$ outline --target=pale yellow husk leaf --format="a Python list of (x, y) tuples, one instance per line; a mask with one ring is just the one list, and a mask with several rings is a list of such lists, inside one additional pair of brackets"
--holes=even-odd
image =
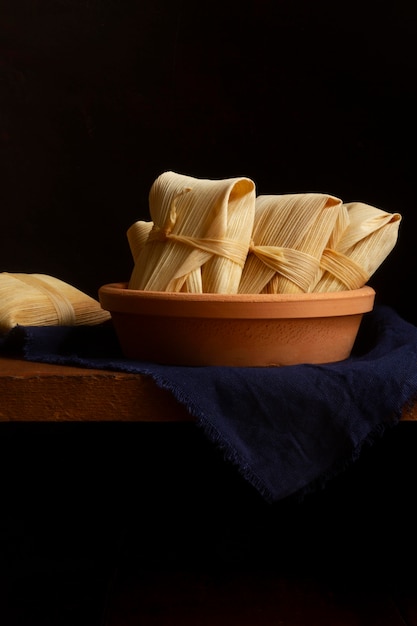
[(393, 249), (397, 241), (400, 222), (402, 218), (399, 213), (389, 213), (385, 211), (361, 202), (345, 203), (349, 218), (349, 224), (344, 234), (335, 245), (324, 250), (321, 261), (321, 265), (324, 272), (322, 277), (315, 287), (315, 291), (324, 292), (357, 289), (363, 287)]
[(320, 260), (324, 249), (340, 237), (347, 225), (348, 217), (340, 199), (330, 195), (314, 193), (303, 194), (261, 195), (256, 200), (254, 227), (250, 251), (243, 271), (238, 293), (287, 293), (310, 292), (322, 274)]
[(43, 274), (30, 274), (1, 272), (0, 277), (0, 333), (5, 333), (17, 325), (30, 326), (77, 325), (95, 325), (110, 320), (110, 313), (102, 309), (98, 301), (65, 282), (51, 276)]
[[(153, 222), (147, 221), (137, 221), (128, 228), (127, 233), (127, 238), (134, 261), (135, 261), (146, 242), (153, 227)], [(182, 289), (181, 291), (201, 293), (202, 291), (201, 271), (199, 267), (197, 270), (191, 272), (187, 277)]]
[(129, 283), (129, 289), (168, 291), (179, 291), (183, 290), (218, 293), (236, 293), (251, 239), (255, 209), (255, 184), (250, 179), (243, 177), (220, 180), (199, 179), (173, 172), (165, 172), (156, 179), (151, 188), (149, 196), (149, 208), (153, 225), (145, 243), (137, 255)]
[(135, 262), (140, 253), (148, 238), (150, 232), (153, 226), (153, 222), (149, 221), (137, 221), (130, 226), (126, 233), (131, 253)]

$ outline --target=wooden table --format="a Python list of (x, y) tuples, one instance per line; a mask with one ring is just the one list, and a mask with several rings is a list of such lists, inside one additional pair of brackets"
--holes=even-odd
[(11, 421), (32, 422), (36, 421), (57, 422), (80, 421), (137, 421), (180, 422), (193, 420), (184, 407), (177, 402), (169, 392), (158, 388), (151, 378), (142, 375), (30, 362), (18, 359), (0, 358), (0, 421)]
[[(174, 422), (194, 421), (182, 405), (177, 402), (169, 392), (159, 388), (150, 377), (142, 375), (39, 363), (1, 357), (0, 362), (0, 421), (27, 422), (113, 421)], [(417, 421), (417, 400), (412, 407), (403, 410), (402, 421)]]

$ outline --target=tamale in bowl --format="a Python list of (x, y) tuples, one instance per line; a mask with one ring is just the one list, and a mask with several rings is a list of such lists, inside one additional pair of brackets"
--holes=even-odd
[(375, 292), (369, 285), (356, 290), (323, 293), (297, 294), (246, 294), (232, 295), (224, 294), (144, 291), (129, 289), (126, 282), (103, 285), (99, 290), (99, 300), (103, 309), (109, 311), (124, 355), (130, 359), (182, 366), (235, 366), (239, 367), (282, 366), (306, 363), (317, 364), (344, 360), (350, 355), (364, 314), (374, 309)]

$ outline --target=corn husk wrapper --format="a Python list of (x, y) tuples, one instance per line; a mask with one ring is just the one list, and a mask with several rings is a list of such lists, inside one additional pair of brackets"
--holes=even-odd
[(188, 291), (219, 293), (236, 293), (250, 244), (255, 208), (255, 183), (244, 177), (221, 180), (205, 180), (166, 171), (156, 179), (151, 188), (149, 196), (149, 206), (153, 225), (146, 242), (138, 253), (129, 283), (129, 289), (168, 291)]
[(338, 239), (347, 227), (348, 220), (347, 211), (343, 208), (341, 200), (331, 195), (315, 193), (269, 195), (259, 196), (256, 201), (255, 217), (253, 235), (250, 251), (243, 271), (238, 293), (289, 293), (310, 292), (322, 274), (320, 260), (324, 249)]
[[(137, 221), (128, 229), (127, 234), (128, 241), (134, 261), (136, 261), (140, 252), (148, 239), (149, 234), (153, 227), (153, 222), (145, 221)], [(201, 277), (201, 271), (199, 267), (197, 270), (190, 272), (181, 290), (187, 292), (201, 293), (203, 289)]]
[(354, 202), (345, 204), (349, 219), (349, 225), (342, 237), (336, 243), (323, 251), (321, 263), (324, 274), (315, 287), (315, 291), (324, 292), (357, 289), (365, 285), (370, 278), (392, 250), (397, 242), (399, 227), (402, 218), (400, 214), (387, 212), (364, 203)]
[(153, 222), (149, 221), (137, 221), (130, 226), (126, 233), (130, 249), (134, 262), (135, 262), (144, 246), (148, 238), (149, 234), (153, 227)]
[(102, 309), (99, 302), (72, 286), (56, 278), (43, 274), (8, 273), (3, 271), (0, 275), (0, 333), (7, 332), (16, 325), (33, 326), (74, 325), (95, 325), (110, 319), (110, 313)]

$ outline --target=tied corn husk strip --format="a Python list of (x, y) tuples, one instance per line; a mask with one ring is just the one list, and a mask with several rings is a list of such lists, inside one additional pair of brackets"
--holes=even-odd
[(17, 325), (30, 326), (75, 325), (95, 325), (110, 319), (110, 313), (102, 309), (99, 302), (72, 286), (56, 278), (43, 274), (8, 273), (3, 271), (0, 275), (0, 332), (5, 333)]
[(236, 293), (251, 240), (255, 208), (255, 184), (249, 179), (244, 177), (221, 180), (205, 180), (166, 171), (156, 179), (151, 188), (149, 196), (149, 207), (153, 225), (145, 244), (139, 250), (129, 282), (129, 289), (165, 291), (188, 291), (219, 293)]
[(392, 250), (397, 242), (399, 227), (402, 218), (400, 214), (387, 212), (364, 203), (354, 202), (345, 204), (349, 218), (349, 224), (344, 234), (334, 246), (324, 250), (322, 257), (321, 264), (324, 274), (313, 290), (320, 292), (347, 290), (362, 288)]
[[(135, 262), (137, 259), (139, 254), (146, 242), (153, 227), (153, 222), (143, 221), (137, 221), (128, 228), (127, 233), (127, 237), (131, 253)], [(203, 291), (200, 267), (198, 269), (190, 273), (187, 277), (181, 291), (200, 293)]]
[(310, 292), (322, 274), (320, 260), (324, 249), (341, 236), (348, 223), (347, 211), (343, 208), (341, 200), (331, 195), (315, 193), (268, 195), (258, 197), (256, 201), (254, 228), (250, 251), (242, 275), (238, 293), (287, 293)]

